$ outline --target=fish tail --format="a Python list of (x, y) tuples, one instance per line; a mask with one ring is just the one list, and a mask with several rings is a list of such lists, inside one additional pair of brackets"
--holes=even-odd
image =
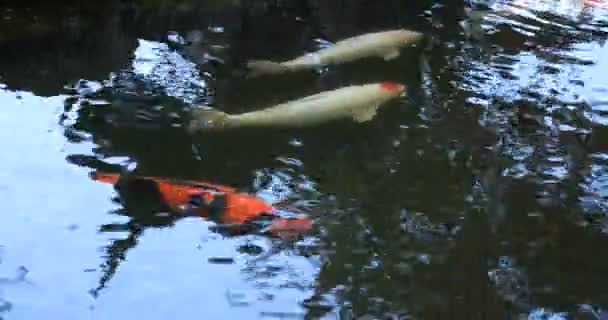
[(247, 67), (249, 70), (249, 75), (252, 77), (256, 77), (261, 75), (270, 74), (277, 74), (284, 73), (289, 71), (289, 67), (279, 63), (266, 60), (251, 60), (247, 63)]
[(187, 127), (188, 132), (192, 134), (200, 131), (204, 131), (221, 129), (226, 128), (228, 124), (229, 114), (221, 111), (209, 109), (193, 109), (191, 112), (191, 118), (189, 123)]

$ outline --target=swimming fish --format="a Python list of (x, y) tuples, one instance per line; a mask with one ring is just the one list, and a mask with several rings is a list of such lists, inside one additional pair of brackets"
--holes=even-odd
[(278, 215), (274, 207), (254, 195), (241, 192), (231, 187), (199, 181), (182, 180), (145, 176), (138, 176), (122, 177), (118, 174), (98, 172), (92, 172), (91, 178), (98, 181), (112, 184), (119, 188), (136, 188), (137, 184), (146, 183), (152, 184), (158, 192), (162, 200), (173, 212), (183, 216), (198, 216), (212, 218), (220, 224), (214, 229), (232, 232), (245, 232), (257, 229), (279, 237), (291, 237), (307, 232), (312, 226), (312, 222), (304, 213), (293, 217), (283, 217)]
[(338, 42), (333, 46), (316, 51), (285, 62), (276, 62), (265, 60), (252, 60), (247, 63), (250, 76), (254, 77), (265, 74), (277, 74), (308, 69), (315, 69), (319, 67), (334, 64), (342, 64), (369, 57), (380, 57), (387, 61), (395, 59), (400, 56), (400, 49), (409, 45), (417, 43), (424, 35), (420, 32), (402, 29), (370, 33), (344, 39)]
[(194, 109), (191, 113), (192, 118), (188, 126), (188, 130), (191, 134), (197, 131), (249, 127), (301, 127), (315, 125), (341, 119), (351, 119), (356, 122), (361, 123), (371, 120), (376, 114), (379, 107), (401, 95), (405, 91), (406, 87), (400, 83), (386, 82), (349, 86), (320, 93), (260, 110), (248, 112), (241, 114), (229, 114), (211, 109)]

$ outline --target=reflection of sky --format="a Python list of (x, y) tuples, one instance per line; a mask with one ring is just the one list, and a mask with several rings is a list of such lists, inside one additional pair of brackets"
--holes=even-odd
[(136, 74), (143, 75), (145, 79), (165, 89), (167, 95), (183, 99), (186, 103), (191, 103), (204, 94), (203, 90), (206, 86), (205, 81), (200, 78), (198, 69), (194, 63), (185, 59), (178, 53), (169, 49), (168, 45), (164, 43), (139, 39), (137, 48), (134, 53), (133, 70)]
[[(486, 20), (511, 26), (515, 31), (531, 37), (539, 36), (548, 27), (559, 27), (566, 37), (570, 34), (581, 41), (564, 48), (538, 47), (533, 51), (523, 51), (513, 55), (500, 52), (484, 61), (474, 59), (469, 70), (465, 71), (463, 88), (474, 93), (468, 102), (484, 110), (480, 120), (483, 125), (510, 129), (512, 124), (508, 122), (509, 111), (500, 110), (491, 101), (494, 96), (510, 102), (522, 99), (532, 102), (532, 112), (543, 115), (541, 125), (547, 125), (546, 138), (551, 136), (551, 126), (558, 123), (559, 130), (584, 132), (589, 133), (592, 124), (577, 120), (581, 114), (594, 124), (602, 126), (608, 125), (608, 49), (603, 41), (592, 41), (590, 29), (598, 32), (607, 31), (596, 22), (601, 21), (605, 24), (608, 18), (607, 11), (596, 10), (592, 13), (595, 21), (587, 22), (577, 20), (580, 11), (573, 10), (571, 1), (552, 2), (546, 1), (518, 1), (514, 2), (503, 2), (494, 8), (497, 12)], [(504, 138), (508, 143), (504, 150), (514, 160), (519, 162), (531, 157), (540, 145), (549, 152), (535, 165), (547, 182), (553, 179), (561, 180), (568, 177), (568, 171), (561, 144), (558, 140), (535, 141), (530, 144), (528, 135), (517, 136), (510, 130), (505, 130)], [(584, 206), (598, 205), (606, 209), (608, 171), (603, 154), (594, 154), (590, 172), (585, 181), (580, 186), (587, 195), (581, 198)], [(532, 10), (547, 11), (560, 15), (571, 23), (567, 27), (551, 20), (541, 18)], [(557, 118), (556, 113), (573, 115), (573, 120)], [(523, 172), (515, 169), (526, 165), (518, 162), (508, 173)], [(523, 22), (522, 17), (532, 20)], [(590, 40), (585, 42), (585, 34)], [(524, 174), (531, 173), (523, 169)]]
[(564, 312), (559, 312), (555, 313), (550, 311), (543, 308), (536, 308), (531, 311), (528, 316), (528, 320), (566, 320), (568, 315)]
[[(270, 264), (281, 269), (278, 275), (265, 280), (269, 288), (261, 290), (255, 274), (247, 274), (247, 257), (238, 255), (237, 247), (248, 241), (269, 248), (264, 238), (248, 237), (225, 239), (208, 231), (208, 223), (201, 219), (180, 220), (173, 228), (145, 230), (136, 247), (127, 252), (127, 258), (96, 301), (87, 292), (96, 287), (101, 276), (100, 264), (104, 262), (100, 249), (109, 244), (109, 240), (126, 236), (120, 233), (98, 233), (99, 226), (108, 223), (124, 222), (124, 218), (107, 214), (117, 206), (111, 201), (114, 191), (110, 185), (95, 182), (88, 177), (88, 169), (68, 164), (65, 159), (67, 154), (88, 154), (95, 145), (89, 141), (68, 145), (58, 122), (64, 108), (64, 96), (41, 98), (26, 92), (3, 91), (0, 84), (0, 104), (3, 108), (0, 118), (0, 140), (4, 149), (0, 156), (3, 165), (0, 171), (0, 197), (3, 215), (0, 230), (0, 244), (5, 250), (0, 268), (0, 276), (11, 276), (20, 264), (30, 269), (29, 280), (35, 284), (2, 289), (2, 297), (14, 304), (11, 316), (20, 319), (43, 319), (50, 314), (59, 319), (97, 319), (124, 318), (126, 313), (148, 319), (189, 318), (196, 313), (207, 319), (249, 318), (263, 311), (280, 312), (303, 312), (298, 303), (311, 295), (310, 290), (298, 288), (276, 288), (288, 282), (309, 285), (318, 271), (306, 258), (281, 253), (257, 264), (249, 271), (258, 272)], [(165, 86), (168, 93), (188, 100), (193, 91), (179, 89), (195, 83), (194, 87), (204, 87), (192, 64), (169, 52), (166, 46), (142, 40), (136, 52), (134, 70)], [(248, 306), (233, 307), (227, 297), (228, 289), (244, 294)], [(218, 257), (236, 257), (236, 264), (209, 264), (207, 258)], [(275, 295), (273, 300), (262, 299), (263, 292)], [(169, 72), (176, 65), (178, 72)]]
[[(488, 109), (490, 114), (485, 115), (493, 125), (500, 124), (501, 120), (489, 103), (479, 96), (500, 97), (507, 101), (513, 101), (519, 99), (531, 99), (525, 96), (525, 92), (532, 92), (542, 97), (552, 97), (551, 102), (558, 100), (559, 104), (549, 103), (536, 99), (537, 105), (549, 114), (557, 108), (564, 107), (572, 110), (582, 103), (588, 103), (594, 112), (585, 114), (595, 123), (604, 125), (608, 124), (608, 119), (605, 114), (597, 113), (607, 109), (608, 99), (606, 92), (608, 88), (608, 75), (605, 70), (608, 70), (608, 50), (604, 43), (591, 42), (573, 44), (570, 49), (537, 49), (543, 54), (542, 58), (533, 52), (523, 52), (513, 55), (498, 53), (488, 61), (472, 61), (470, 69), (465, 72), (465, 79), (463, 88), (480, 94), (470, 98), (469, 102)], [(568, 130), (573, 129), (567, 124), (562, 124), (562, 129)], [(508, 79), (503, 75), (508, 73)]]
[[(593, 63), (588, 65), (562, 64), (548, 62), (530, 53), (523, 53), (516, 56), (517, 61), (512, 68), (512, 74), (518, 77), (514, 80), (500, 79), (501, 86), (494, 82), (492, 86), (479, 86), (486, 94), (496, 94), (511, 101), (521, 98), (520, 89), (528, 89), (545, 97), (552, 97), (566, 106), (583, 102), (589, 104), (594, 112), (586, 115), (597, 124), (608, 125), (608, 117), (604, 114), (597, 113), (607, 111), (608, 99), (608, 75), (606, 71), (608, 67), (608, 48), (603, 44), (593, 43), (582, 43), (574, 45), (571, 51), (554, 52), (550, 54), (556, 57), (571, 57)], [(551, 75), (541, 70), (548, 67), (552, 69)], [(551, 112), (553, 107), (560, 107), (559, 105), (547, 106), (546, 111)]]
[[(85, 292), (95, 284), (97, 274), (83, 272), (84, 269), (94, 267), (100, 263), (98, 247), (103, 244), (97, 237), (97, 224), (104, 221), (105, 212), (113, 207), (108, 198), (110, 190), (107, 186), (94, 183), (88, 178), (84, 169), (67, 165), (64, 152), (65, 140), (56, 122), (63, 107), (62, 97), (40, 98), (27, 93), (0, 91), (0, 100), (3, 110), (0, 120), (0, 138), (3, 148), (0, 158), (2, 165), (0, 172), (0, 193), (3, 216), (0, 226), (0, 242), (6, 249), (6, 258), (1, 267), (13, 269), (21, 263), (31, 270), (29, 276), (35, 287), (14, 287), (5, 291), (5, 298), (16, 305), (12, 315), (18, 318), (45, 318), (49, 313), (65, 319), (86, 317), (88, 304), (92, 303)], [(78, 230), (68, 231), (69, 225), (78, 225)]]
[[(480, 77), (484, 81), (468, 81), (468, 89), (472, 89), (486, 96), (499, 96), (510, 101), (522, 98), (521, 89), (530, 89), (542, 96), (550, 96), (566, 103), (576, 103), (583, 99), (588, 102), (599, 101), (598, 92), (604, 91), (598, 88), (608, 88), (608, 76), (604, 70), (608, 70), (608, 62), (601, 57), (608, 54), (606, 46), (595, 43), (588, 43), (576, 44), (570, 52), (556, 51), (547, 54), (556, 59), (573, 56), (582, 60), (594, 63), (589, 65), (581, 65), (553, 63), (541, 58), (530, 52), (523, 52), (507, 58), (515, 60), (513, 64), (506, 66), (498, 61), (505, 55), (497, 54), (489, 64), (478, 61), (472, 62), (472, 67), (466, 74), (467, 78)], [(507, 70), (510, 75), (509, 79), (502, 77), (498, 71)], [(584, 86), (573, 84), (571, 80), (580, 80), (584, 82)], [(542, 71), (550, 68), (551, 72)]]
[(567, 18), (574, 19), (584, 12), (589, 12), (598, 17), (606, 14), (606, 8), (608, 8), (608, 2), (601, 0), (594, 1), (586, 0), (507, 0), (509, 1), (496, 1), (492, 7), (493, 10), (511, 13), (523, 17), (532, 19), (545, 24), (552, 24), (556, 26), (562, 26), (554, 21), (543, 19), (532, 12), (550, 12)]
[(253, 186), (256, 191), (257, 196), (272, 204), (283, 202), (289, 199), (293, 201), (295, 197), (300, 197), (308, 193), (317, 194), (316, 184), (306, 176), (298, 173), (297, 167), (298, 167), (299, 160), (294, 159), (290, 159), (291, 161), (285, 162), (284, 159), (277, 159), (287, 166), (283, 168), (271, 169), (264, 168), (256, 171)]
[(581, 77), (586, 85), (578, 90), (580, 90), (581, 94), (592, 107), (593, 113), (586, 113), (586, 116), (594, 123), (602, 125), (608, 125), (608, 114), (605, 114), (608, 110), (608, 49), (605, 44), (600, 47), (598, 44), (595, 49), (597, 57), (597, 63), (584, 69), (584, 71)]

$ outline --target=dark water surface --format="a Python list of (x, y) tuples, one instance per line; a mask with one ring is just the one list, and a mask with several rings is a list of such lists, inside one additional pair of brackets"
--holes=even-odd
[[(608, 319), (608, 141), (608, 14), (599, 1), (528, 1), (487, 3), (379, 1), (181, 1), (40, 2), (0, 4), (0, 178), (0, 319), (446, 319)], [(98, 169), (113, 172), (130, 169), (139, 174), (212, 181), (257, 194), (271, 202), (287, 202), (309, 213), (314, 221), (314, 229), (297, 240), (282, 240), (257, 235), (223, 236), (209, 229), (214, 223), (201, 218), (161, 219), (144, 198), (125, 208), (112, 186), (91, 180), (88, 173)], [(242, 112), (342, 86), (387, 80), (407, 84), (409, 96), (387, 106), (371, 122), (360, 124), (341, 122), (298, 130), (256, 130), (188, 136), (179, 124), (191, 104), (206, 104), (228, 112)], [(428, 36), (420, 47), (404, 49), (399, 59), (389, 62), (373, 58), (317, 71), (247, 80), (244, 65), (248, 59), (288, 59), (352, 35), (398, 27), (420, 30)], [(152, 113), (150, 121), (129, 121), (141, 110)], [(19, 279), (20, 265), (27, 269), (26, 282)], [(181, 45), (174, 40), (180, 37), (193, 41)]]

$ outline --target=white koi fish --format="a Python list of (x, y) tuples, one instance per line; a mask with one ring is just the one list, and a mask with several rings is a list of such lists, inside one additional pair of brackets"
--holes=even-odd
[(265, 74), (277, 74), (308, 69), (313, 69), (332, 64), (341, 64), (369, 57), (380, 57), (387, 61), (395, 59), (400, 55), (400, 49), (404, 47), (417, 42), (424, 37), (422, 33), (403, 29), (364, 34), (339, 41), (333, 46), (283, 62), (276, 62), (264, 60), (253, 60), (248, 62), (247, 66), (250, 71), (250, 75), (253, 77)]
[(209, 109), (196, 109), (192, 111), (192, 118), (187, 130), (192, 133), (197, 131), (249, 127), (300, 127), (316, 125), (339, 119), (351, 119), (356, 122), (361, 123), (371, 120), (376, 114), (379, 107), (401, 95), (405, 90), (405, 85), (393, 82), (383, 82), (370, 84), (349, 86), (320, 93), (260, 110), (248, 112), (241, 114), (228, 114), (220, 111)]

